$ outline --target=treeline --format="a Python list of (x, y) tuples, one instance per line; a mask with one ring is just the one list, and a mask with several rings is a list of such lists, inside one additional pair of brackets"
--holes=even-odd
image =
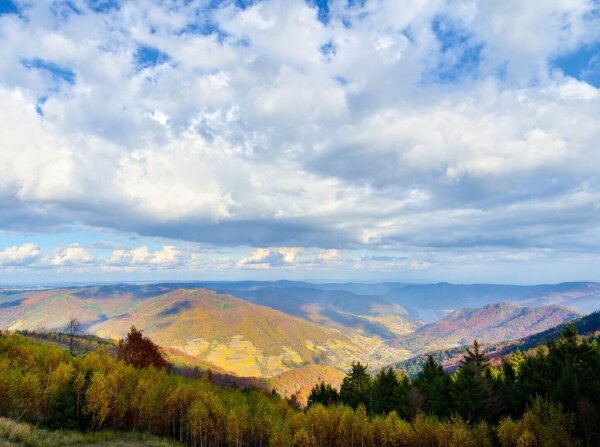
[[(552, 446), (591, 445), (598, 436), (600, 350), (596, 341), (580, 341), (570, 329), (557, 341), (527, 359), (516, 353), (499, 369), (491, 368), (476, 346), (468, 352), (460, 368), (451, 376), (433, 361), (428, 362), (422, 372), (414, 380), (388, 369), (369, 376), (367, 366), (354, 364), (339, 392), (324, 383), (314, 388), (307, 410), (302, 410), (276, 395), (254, 390), (227, 389), (203, 380), (185, 378), (168, 372), (168, 365), (162, 368), (128, 363), (146, 361), (148, 357), (132, 352), (134, 345), (126, 340), (117, 351), (121, 361), (106, 350), (100, 349), (85, 355), (72, 356), (66, 349), (13, 334), (0, 336), (0, 415), (49, 427), (82, 430), (96, 429), (135, 430), (169, 437), (192, 446), (465, 446)], [(147, 352), (154, 352), (156, 347), (134, 333), (133, 340)]]
[[(573, 326), (581, 334), (594, 334), (600, 329), (600, 310), (590, 314), (578, 318), (567, 323), (564, 323), (541, 332), (531, 335), (519, 340), (489, 343), (484, 344), (484, 350), (488, 355), (499, 356), (505, 356), (519, 349), (524, 352), (543, 344), (550, 340), (557, 339), (568, 327)], [(461, 359), (464, 353), (464, 346), (438, 350), (429, 353), (417, 356), (399, 362), (395, 364), (396, 369), (405, 370), (409, 376), (414, 377), (420, 373), (429, 356), (432, 355), (437, 362), (447, 365), (449, 363), (453, 365)], [(593, 336), (588, 335), (588, 338)]]
[[(502, 445), (574, 445), (577, 439), (585, 445), (600, 445), (600, 349), (596, 336), (580, 340), (575, 327), (567, 327), (558, 339), (538, 348), (534, 355), (524, 356), (518, 349), (505, 359), (501, 367), (492, 367), (477, 341), (471, 349), (467, 349), (458, 369), (449, 375), (431, 355), (424, 364), (421, 371), (412, 379), (404, 372), (399, 373), (389, 368), (380, 370), (372, 378), (364, 365), (355, 362), (344, 380), (339, 391), (324, 383), (314, 387), (308, 399), (309, 405), (346, 405), (354, 409), (361, 408), (370, 416), (385, 415), (394, 410), (402, 419), (412, 420), (420, 412), (444, 421), (458, 417), (473, 427), (482, 422), (497, 426), (496, 433)], [(540, 420), (524, 430), (522, 423), (531, 423), (533, 413)]]
[(58, 344), (76, 353), (85, 354), (98, 349), (99, 348), (106, 348), (110, 350), (114, 350), (116, 346), (114, 341), (89, 334), (76, 334), (72, 335), (64, 332), (41, 332), (25, 330), (19, 330), (14, 332), (15, 334), (22, 335), (29, 338), (33, 338)]

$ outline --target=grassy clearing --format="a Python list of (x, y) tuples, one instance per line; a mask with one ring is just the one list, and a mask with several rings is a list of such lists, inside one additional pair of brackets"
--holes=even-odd
[(118, 447), (175, 447), (181, 445), (173, 442), (164, 440), (148, 435), (125, 432), (112, 432), (108, 431), (96, 432), (50, 431), (37, 428), (31, 425), (0, 417), (0, 447), (46, 447), (73, 446), (84, 447), (88, 446), (101, 447), (113, 446)]

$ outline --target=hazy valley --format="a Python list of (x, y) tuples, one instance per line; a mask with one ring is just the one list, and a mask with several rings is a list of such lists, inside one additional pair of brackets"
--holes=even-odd
[[(430, 351), (469, 345), (475, 339), (488, 343), (517, 339), (540, 332), (600, 307), (600, 285), (596, 283), (577, 283), (531, 286), (429, 284), (423, 286), (392, 283), (370, 284), (315, 284), (285, 281), (271, 282), (249, 282), (122, 284), (77, 287), (22, 289), (3, 289), (0, 296), (0, 328), (12, 330), (61, 331), (71, 316), (80, 319), (85, 332), (112, 339), (122, 338), (134, 325), (165, 348), (174, 362), (243, 377), (271, 378), (289, 393), (309, 388), (321, 376), (340, 382), (342, 374), (353, 361), (367, 362), (374, 368), (397, 363)], [(433, 321), (424, 321), (422, 314), (439, 316)]]

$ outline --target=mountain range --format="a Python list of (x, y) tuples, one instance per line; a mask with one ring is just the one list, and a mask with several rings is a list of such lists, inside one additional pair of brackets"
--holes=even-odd
[(12, 330), (24, 329), (54, 331), (63, 330), (70, 317), (78, 317), (86, 332), (113, 339), (122, 338), (133, 324), (164, 348), (176, 363), (207, 368), (241, 377), (268, 377), (290, 385), (280, 386), (293, 394), (307, 386), (299, 377), (330, 377), (341, 380), (332, 370), (343, 371), (354, 361), (368, 362), (374, 368), (397, 363), (432, 350), (464, 346), (475, 339), (490, 343), (526, 337), (600, 308), (600, 284), (586, 282), (530, 286), (376, 283), (320, 283), (284, 281), (268, 282), (245, 281), (241, 282), (178, 282), (155, 284), (108, 284), (63, 287), (5, 288), (0, 290), (0, 328)]

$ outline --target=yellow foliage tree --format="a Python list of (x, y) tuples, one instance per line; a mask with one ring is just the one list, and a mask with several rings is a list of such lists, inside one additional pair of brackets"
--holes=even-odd
[(92, 377), (88, 388), (85, 395), (86, 401), (85, 411), (91, 418), (93, 428), (99, 428), (103, 425), (110, 413), (112, 401), (112, 394), (110, 386), (104, 374), (100, 372), (95, 372)]

